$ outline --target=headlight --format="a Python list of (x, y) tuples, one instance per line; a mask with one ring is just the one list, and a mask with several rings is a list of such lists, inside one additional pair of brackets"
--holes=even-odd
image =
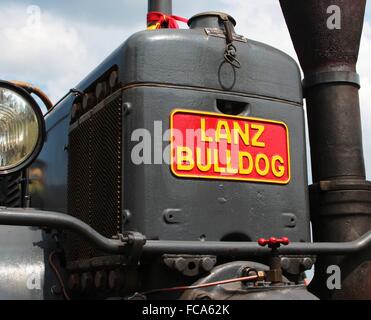
[(21, 170), (33, 161), (42, 148), (44, 135), (44, 123), (43, 116), (37, 104), (28, 92), (7, 82), (0, 81), (0, 175), (10, 173)]

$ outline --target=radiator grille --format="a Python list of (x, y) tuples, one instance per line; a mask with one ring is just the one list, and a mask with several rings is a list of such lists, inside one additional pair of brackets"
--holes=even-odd
[(22, 176), (21, 173), (14, 173), (16, 174), (11, 174), (1, 177), (0, 178), (0, 206), (11, 207), (21, 207), (22, 201), (22, 195), (21, 180)]
[[(69, 142), (68, 196), (68, 212), (75, 217), (81, 219), (103, 235), (110, 238), (121, 231), (121, 191), (122, 173), (121, 169), (122, 163), (122, 99), (119, 95), (114, 98), (110, 97), (93, 109), (92, 115), (70, 131)], [(78, 261), (103, 256), (104, 254), (92, 247), (84, 240), (71, 233), (67, 233), (67, 239), (66, 254), (68, 262)]]

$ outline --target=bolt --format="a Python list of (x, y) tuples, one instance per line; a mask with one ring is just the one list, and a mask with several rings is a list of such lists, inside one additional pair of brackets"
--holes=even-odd
[(107, 285), (107, 273), (104, 271), (100, 271), (95, 274), (94, 282), (96, 290), (97, 289), (102, 290), (106, 289)]
[(313, 264), (314, 264), (312, 259), (310, 258), (304, 258), (302, 262), (301, 263), (301, 264), (304, 268), (304, 270), (308, 270), (312, 268)]
[(80, 278), (78, 274), (73, 274), (71, 275), (70, 275), (67, 282), (68, 288), (72, 291), (77, 291), (80, 287)]
[(178, 258), (176, 259), (175, 260), (174, 265), (175, 269), (181, 272), (185, 270), (187, 266), (187, 261), (183, 258)]
[(207, 272), (212, 270), (215, 265), (216, 262), (215, 259), (208, 257), (206, 257), (202, 259), (201, 264), (202, 268), (206, 271), (207, 271)]
[(132, 216), (131, 212), (128, 210), (124, 210), (122, 213), (122, 220), (123, 224), (125, 224), (129, 223)]
[(129, 114), (132, 108), (132, 104), (130, 102), (127, 102), (123, 103), (122, 109), (124, 114)]

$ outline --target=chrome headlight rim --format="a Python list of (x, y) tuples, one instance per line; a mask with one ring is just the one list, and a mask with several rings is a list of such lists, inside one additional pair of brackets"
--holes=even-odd
[(7, 175), (22, 171), (30, 165), (38, 156), (41, 151), (45, 141), (46, 133), (44, 117), (40, 108), (38, 104), (28, 91), (24, 89), (17, 86), (7, 81), (0, 80), (0, 87), (14, 92), (22, 97), (29, 105), (33, 110), (36, 116), (38, 123), (38, 140), (34, 149), (22, 162), (18, 164), (11, 168), (3, 169), (2, 170), (0, 166), (0, 176)]

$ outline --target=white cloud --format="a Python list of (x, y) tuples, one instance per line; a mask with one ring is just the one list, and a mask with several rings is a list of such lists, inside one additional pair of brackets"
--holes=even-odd
[[(77, 32), (74, 28), (67, 26), (60, 20), (46, 13), (42, 13), (40, 28), (30, 26), (27, 22), (26, 7), (13, 6), (0, 9), (0, 41), (1, 45), (0, 68), (1, 76), (10, 80), (15, 78), (43, 85), (47, 92), (54, 98), (59, 95), (61, 88), (65, 85), (76, 82), (76, 74), (80, 74), (82, 71), (81, 61), (86, 61), (87, 64), (91, 64), (87, 49), (81, 41)], [(11, 18), (11, 25), (9, 25), (9, 18)]]
[(49, 94), (53, 101), (57, 100), (72, 87), (82, 80), (86, 75), (135, 30), (135, 26), (124, 31), (120, 28), (98, 26), (91, 24), (74, 22), (47, 12), (41, 12), (40, 27), (35, 26), (27, 13), (27, 6), (14, 5), (10, 6), (0, 6), (0, 78), (10, 80), (14, 79), (28, 81), (41, 86)]
[(222, 0), (225, 12), (231, 14), (237, 21), (236, 31), (251, 39), (269, 44), (283, 51), (296, 58), (295, 52), (280, 8), (279, 1), (263, 0), (258, 1), (254, 0)]

